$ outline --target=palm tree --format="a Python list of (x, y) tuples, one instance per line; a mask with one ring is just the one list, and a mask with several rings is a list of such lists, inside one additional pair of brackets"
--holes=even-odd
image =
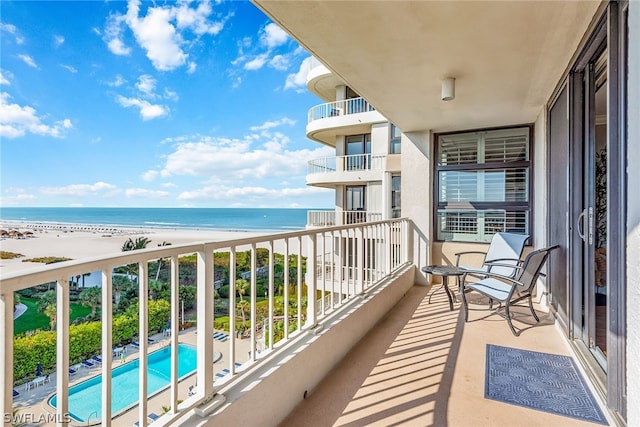
[(239, 294), (241, 301), (243, 300), (243, 297), (249, 289), (250, 285), (250, 282), (244, 279), (237, 279), (235, 283), (235, 287), (238, 294)]
[(236, 309), (239, 311), (240, 315), (241, 313), (243, 329), (246, 321), (246, 313), (250, 312), (251, 306), (250, 302), (242, 299), (236, 303)]
[(101, 289), (96, 287), (91, 287), (83, 290), (79, 295), (79, 302), (84, 306), (92, 307), (91, 317), (95, 319), (96, 311), (97, 307), (101, 304)]
[[(165, 259), (161, 258), (159, 259), (158, 260), (158, 267), (155, 280), (159, 280), (159, 276), (160, 272), (161, 269), (164, 264), (164, 260)], [(158, 244), (159, 247), (168, 246), (172, 244), (165, 241), (164, 241), (160, 244)]]
[(56, 319), (57, 314), (56, 307), (57, 298), (55, 290), (48, 290), (41, 295), (39, 300), (37, 304), (37, 310), (45, 315), (50, 318), (50, 325), (52, 330), (55, 329)]
[(141, 249), (145, 249), (151, 241), (150, 239), (144, 236), (137, 237), (135, 241), (130, 238), (124, 243), (122, 247), (122, 251), (129, 251)]
[(113, 290), (114, 297), (116, 306), (119, 306), (122, 293), (124, 291), (131, 285), (131, 280), (127, 276), (121, 275), (114, 275), (112, 280)]

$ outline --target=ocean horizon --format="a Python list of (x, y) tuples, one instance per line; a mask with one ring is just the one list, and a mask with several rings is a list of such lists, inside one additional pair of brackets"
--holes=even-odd
[(308, 209), (304, 208), (128, 208), (124, 207), (112, 208), (80, 207), (1, 207), (0, 212), (0, 221), (45, 224), (77, 224), (89, 226), (130, 227), (174, 229), (207, 229), (231, 231), (275, 231), (300, 230), (305, 228)]

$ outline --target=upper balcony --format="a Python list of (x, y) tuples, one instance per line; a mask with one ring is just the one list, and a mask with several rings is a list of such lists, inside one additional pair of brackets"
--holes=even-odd
[(308, 173), (306, 177), (306, 181), (307, 185), (318, 186), (332, 188), (339, 184), (364, 184), (371, 181), (381, 181), (387, 164), (387, 154), (356, 154), (315, 159), (308, 162)]
[(336, 87), (344, 85), (344, 82), (335, 74), (314, 57), (312, 57), (309, 65), (306, 84), (309, 91), (321, 99), (327, 101), (335, 100), (336, 96)]
[(324, 210), (307, 210), (307, 227), (329, 227), (339, 225), (346, 225), (368, 222), (382, 221), (382, 213), (378, 212), (372, 212), (360, 210), (348, 210), (344, 211)]
[(333, 147), (336, 147), (336, 136), (340, 135), (351, 134), (368, 133), (371, 129), (372, 124), (386, 122), (386, 119), (371, 105), (364, 98), (360, 97), (317, 105), (311, 108), (308, 113), (308, 123), (306, 129), (307, 137)]

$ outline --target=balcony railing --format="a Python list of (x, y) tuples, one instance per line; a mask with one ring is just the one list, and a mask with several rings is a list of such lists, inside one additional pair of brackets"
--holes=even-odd
[(320, 119), (374, 111), (376, 109), (371, 105), (364, 98), (360, 97), (359, 98), (355, 98), (327, 103), (315, 106), (310, 109), (308, 113), (308, 123)]
[[(101, 346), (95, 352), (110, 356), (116, 339), (113, 335), (113, 271), (115, 267), (136, 265), (139, 295), (149, 295), (149, 264), (163, 258), (170, 266), (171, 316), (170, 337), (171, 362), (169, 411), (158, 420), (162, 425), (176, 422), (213, 401), (220, 388), (243, 376), (252, 365), (272, 357), (282, 356), (287, 349), (287, 342), (314, 328), (324, 317), (336, 312), (347, 302), (352, 302), (382, 280), (390, 277), (410, 262), (411, 222), (405, 219), (396, 220), (272, 235), (218, 242), (206, 242), (145, 249), (89, 259), (59, 263), (26, 272), (7, 274), (0, 277), (0, 332), (3, 344), (0, 351), (0, 402), (4, 414), (11, 414), (13, 400), (11, 390), (14, 386), (14, 292), (53, 282), (56, 292), (56, 373), (68, 373), (70, 361), (70, 278), (96, 271), (102, 271)], [(268, 286), (268, 310), (258, 310), (256, 298), (258, 274), (250, 274), (250, 306), (248, 335), (251, 339), (250, 356), (235, 354), (236, 335), (232, 333), (228, 343), (218, 344), (212, 340), (214, 320), (214, 279), (220, 272), (214, 270), (214, 253), (228, 252), (228, 277), (238, 277), (236, 254), (249, 250), (251, 272), (264, 272)], [(193, 396), (181, 395), (178, 388), (179, 276), (181, 257), (195, 255), (197, 262), (196, 284), (197, 304), (197, 391)], [(112, 358), (104, 357), (101, 368), (102, 382), (101, 425), (118, 424), (112, 418)], [(141, 425), (147, 425), (148, 362), (146, 357), (140, 357), (139, 399), (137, 413)], [(67, 420), (69, 412), (69, 375), (58, 374), (55, 381), (57, 398), (56, 419)], [(147, 298), (140, 298), (138, 331), (139, 355), (148, 354), (149, 318), (149, 304)], [(229, 345), (228, 375), (214, 381), (214, 348), (218, 345)], [(240, 320), (235, 298), (229, 298), (229, 331), (235, 331)], [(274, 302), (276, 280), (282, 287), (283, 307), (297, 307), (292, 311), (277, 312)], [(268, 254), (258, 259), (257, 251), (264, 248)], [(367, 212), (356, 212), (365, 218)]]
[(355, 171), (372, 170), (383, 171), (386, 167), (387, 154), (356, 154), (354, 155), (347, 155), (315, 159), (308, 161), (308, 174), (330, 173), (338, 171), (342, 172)]
[(309, 210), (307, 214), (307, 225), (315, 227), (328, 227), (336, 225), (341, 225), (354, 224), (378, 221), (382, 220), (382, 213), (359, 210), (342, 211), (336, 212), (337, 211), (323, 210), (313, 211)]

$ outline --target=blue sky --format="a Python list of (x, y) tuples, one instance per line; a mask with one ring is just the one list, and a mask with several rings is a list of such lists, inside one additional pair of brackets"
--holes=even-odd
[(30, 2), (3, 0), (0, 4), (0, 206), (263, 207), (333, 207), (333, 191), (305, 186), (307, 160), (334, 155), (333, 151), (306, 138), (305, 130), (308, 108), (323, 102), (308, 92), (305, 85), (309, 54), (249, 2), (142, 2), (138, 1)]

